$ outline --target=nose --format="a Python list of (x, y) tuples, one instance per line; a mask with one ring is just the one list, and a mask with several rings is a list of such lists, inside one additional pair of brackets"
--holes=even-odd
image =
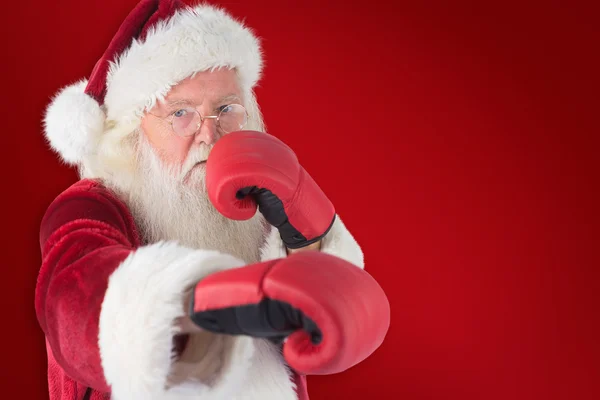
[(200, 123), (200, 127), (196, 133), (194, 140), (197, 145), (203, 143), (209, 146), (215, 143), (218, 139), (217, 124), (215, 119), (209, 118), (204, 118)]

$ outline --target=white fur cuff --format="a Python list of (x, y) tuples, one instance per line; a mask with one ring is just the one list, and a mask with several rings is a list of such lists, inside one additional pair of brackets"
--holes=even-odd
[[(336, 256), (354, 264), (358, 267), (364, 269), (364, 258), (362, 250), (352, 235), (337, 214), (335, 221), (332, 227), (326, 236), (321, 240), (321, 251)], [(268, 236), (265, 244), (261, 250), (261, 257), (263, 261), (286, 257), (287, 253), (286, 249), (277, 229), (272, 228)]]
[(221, 270), (243, 266), (243, 262), (231, 256), (213, 251), (193, 250), (171, 243), (162, 242), (140, 248), (126, 259), (111, 276), (102, 306), (99, 324), (99, 345), (105, 377), (111, 387), (113, 400), (136, 400), (176, 398), (182, 392), (193, 392), (197, 399), (201, 399), (203, 393), (228, 392), (239, 385), (248, 368), (253, 349), (252, 341), (244, 337), (229, 338), (222, 356), (222, 367), (216, 380), (210, 383), (210, 388), (206, 382), (187, 382), (168, 390), (166, 385), (173, 361), (173, 336), (178, 333), (173, 320), (186, 314), (183, 305), (184, 291), (209, 274)]

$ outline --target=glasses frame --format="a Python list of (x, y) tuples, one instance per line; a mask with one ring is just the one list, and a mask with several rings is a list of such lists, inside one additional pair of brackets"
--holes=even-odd
[[(203, 116), (195, 107), (191, 107), (187, 108), (182, 108), (180, 109), (192, 110), (200, 117), (200, 121), (197, 125), (196, 130), (192, 133), (186, 135), (177, 133), (174, 128), (173, 124), (175, 119), (174, 112), (169, 116), (165, 117), (161, 117), (154, 114), (150, 113), (149, 114), (163, 120), (168, 121), (174, 134), (180, 137), (191, 137), (195, 135), (200, 129), (205, 120), (210, 119), (216, 120), (217, 127), (220, 127), (219, 119), (223, 111), (216, 115)], [(244, 111), (246, 121), (243, 126), (238, 129), (242, 130), (247, 124), (249, 119), (249, 115), (247, 109), (243, 105), (236, 103), (232, 103), (224, 106), (224, 108), (231, 106), (237, 106), (241, 107)], [(225, 134), (230, 133), (224, 131)]]

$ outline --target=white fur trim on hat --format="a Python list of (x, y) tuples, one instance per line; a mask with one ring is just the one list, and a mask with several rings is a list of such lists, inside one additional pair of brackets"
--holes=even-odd
[(104, 129), (105, 114), (96, 100), (84, 93), (88, 80), (82, 80), (74, 84), (64, 87), (54, 98), (46, 111), (44, 122), (44, 130), (45, 136), (51, 148), (58, 153), (66, 164), (76, 164), (83, 158), (93, 152), (96, 145)]
[(153, 107), (157, 100), (162, 99), (174, 85), (197, 72), (223, 67), (236, 69), (243, 90), (246, 94), (259, 80), (263, 61), (259, 42), (251, 30), (222, 10), (214, 6), (203, 5), (192, 8), (188, 7), (178, 10), (171, 19), (159, 23), (149, 30), (144, 41), (135, 40), (129, 48), (112, 64), (107, 77), (107, 92), (105, 100), (108, 120), (127, 123), (137, 119), (145, 109)]

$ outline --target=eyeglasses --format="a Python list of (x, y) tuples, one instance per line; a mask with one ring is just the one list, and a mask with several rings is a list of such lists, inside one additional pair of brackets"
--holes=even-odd
[[(210, 119), (216, 120), (216, 126), (220, 133), (225, 134), (243, 129), (247, 123), (248, 119), (248, 115), (246, 110), (241, 104), (230, 104), (222, 107), (218, 115), (208, 116), (202, 116), (194, 107), (187, 107), (178, 110), (166, 118), (170, 123), (174, 132), (179, 136), (184, 137), (188, 137), (194, 135), (200, 128), (205, 120)], [(159, 118), (161, 117), (151, 114)]]

